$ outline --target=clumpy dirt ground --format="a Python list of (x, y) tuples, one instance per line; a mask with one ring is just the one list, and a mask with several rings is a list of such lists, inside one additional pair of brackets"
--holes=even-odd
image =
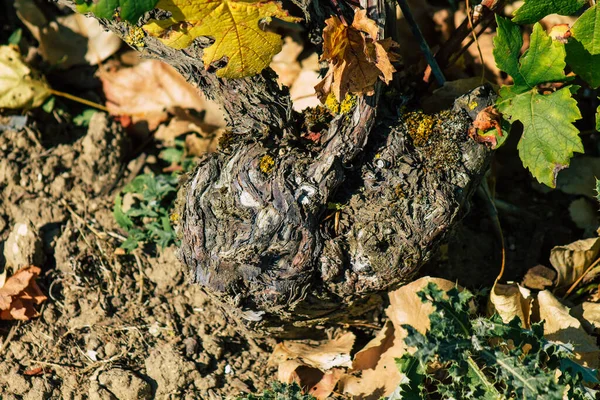
[(275, 372), (266, 365), (273, 341), (244, 339), (230, 325), (216, 305), (212, 304), (200, 288), (187, 283), (185, 268), (176, 259), (175, 248), (158, 249), (126, 255), (114, 254), (121, 241), (112, 213), (114, 195), (139, 168), (141, 156), (131, 159), (131, 146), (121, 128), (101, 112), (94, 114), (88, 129), (74, 126), (64, 127), (45, 123), (43, 112), (31, 119), (24, 129), (0, 131), (0, 241), (5, 258), (0, 265), (16, 265), (33, 263), (42, 267), (42, 275), (38, 282), (48, 299), (40, 309), (41, 317), (24, 323), (0, 321), (0, 398), (7, 400), (18, 399), (218, 399), (263, 389)]

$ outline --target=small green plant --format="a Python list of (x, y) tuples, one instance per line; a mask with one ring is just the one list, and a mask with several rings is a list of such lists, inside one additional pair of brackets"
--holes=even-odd
[(127, 239), (120, 247), (130, 252), (135, 249), (142, 243), (152, 242), (163, 248), (176, 242), (176, 235), (171, 223), (171, 211), (176, 195), (178, 179), (178, 174), (144, 174), (137, 177), (123, 189), (123, 193), (132, 193), (134, 201), (125, 212), (123, 208), (123, 198), (121, 194), (116, 196), (113, 214), (116, 221), (127, 234)]
[(278, 382), (273, 382), (271, 388), (264, 391), (262, 395), (250, 394), (236, 399), (238, 400), (316, 400), (313, 396), (302, 394), (301, 388), (295, 383), (289, 385)]
[(402, 326), (408, 331), (406, 344), (417, 349), (414, 354), (407, 354), (396, 360), (398, 368), (406, 377), (389, 400), (410, 399), (506, 399), (514, 398), (525, 399), (595, 399), (595, 391), (586, 387), (583, 383), (594, 384), (599, 383), (596, 370), (584, 367), (574, 362), (572, 346), (548, 341), (543, 337), (543, 323), (533, 324), (530, 330), (522, 328), (518, 317), (507, 324), (497, 314), (489, 318), (479, 317), (473, 318), (469, 311), (469, 303), (474, 296), (467, 291), (460, 292), (455, 288), (446, 293), (431, 283), (418, 294), (423, 302), (432, 302), (435, 311), (430, 315), (430, 329), (424, 336), (409, 325)]
[[(574, 96), (581, 87), (571, 84), (574, 78), (564, 72), (569, 69), (592, 89), (600, 87), (600, 70), (597, 66), (600, 62), (600, 5), (593, 5), (586, 10), (571, 27), (558, 25), (548, 34), (538, 21), (549, 14), (571, 15), (576, 13), (588, 2), (584, 0), (561, 0), (551, 1), (527, 0), (511, 20), (497, 15), (497, 36), (494, 40), (494, 57), (498, 68), (511, 76), (515, 84), (501, 87), (496, 105), (508, 122), (520, 121), (523, 125), (523, 134), (517, 147), (523, 164), (537, 180), (551, 187), (555, 186), (558, 172), (569, 166), (573, 153), (585, 151), (579, 133), (574, 123), (583, 117)], [(519, 24), (534, 24), (529, 47), (522, 55), (521, 50), (524, 42)]]

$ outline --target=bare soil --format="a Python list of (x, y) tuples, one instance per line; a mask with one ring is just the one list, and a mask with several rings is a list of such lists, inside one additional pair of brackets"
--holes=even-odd
[(21, 241), (18, 254), (3, 248), (6, 257), (0, 263), (10, 266), (31, 262), (42, 263), (43, 273), (38, 283), (49, 298), (40, 311), (41, 317), (25, 323), (0, 321), (0, 360), (0, 399), (210, 399), (231, 398), (239, 394), (263, 389), (275, 372), (266, 365), (274, 341), (243, 338), (224, 317), (219, 307), (211, 302), (198, 286), (188, 284), (187, 273), (176, 257), (176, 248), (154, 249), (129, 255), (119, 255), (119, 231), (112, 215), (114, 194), (139, 170), (141, 155), (131, 160), (130, 143), (119, 125), (102, 113), (95, 114), (88, 128), (47, 124), (41, 112), (25, 129), (0, 132), (0, 246), (5, 247), (17, 223), (25, 223), (31, 230), (31, 238)]

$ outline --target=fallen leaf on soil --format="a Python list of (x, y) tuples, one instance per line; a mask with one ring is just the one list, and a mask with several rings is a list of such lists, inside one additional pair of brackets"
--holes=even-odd
[(296, 382), (307, 392), (319, 399), (325, 399), (332, 392), (344, 370), (339, 367), (351, 367), (351, 361), (350, 352), (355, 340), (355, 335), (349, 332), (336, 339), (316, 346), (290, 341), (278, 343), (269, 359), (269, 365), (278, 365), (278, 380), (285, 383)]
[(19, 18), (39, 43), (39, 52), (46, 61), (61, 68), (68, 68), (74, 65), (86, 64), (96, 65), (111, 56), (120, 48), (122, 41), (114, 34), (105, 30), (96, 19), (88, 18), (81, 14), (77, 13), (64, 16), (57, 16), (55, 20), (49, 21), (33, 0), (15, 0), (15, 7)]
[(504, 322), (508, 323), (513, 320), (515, 316), (519, 318), (523, 327), (528, 329), (531, 325), (531, 315), (533, 299), (529, 290), (516, 283), (506, 284), (495, 283), (490, 294), (488, 305), (488, 314), (498, 313)]
[(306, 364), (299, 360), (288, 360), (279, 365), (278, 372), (278, 381), (289, 384), (296, 382), (306, 393), (313, 395), (318, 400), (323, 400), (328, 398), (335, 388), (338, 382), (340, 377), (343, 373), (343, 369), (339, 368), (335, 368), (328, 371), (324, 372), (319, 369)]
[(307, 344), (290, 341), (286, 341), (278, 344), (275, 348), (269, 360), (270, 365), (278, 365), (284, 361), (297, 359), (301, 360), (306, 364), (326, 371), (335, 367), (350, 367), (352, 364), (350, 354), (355, 338), (354, 333), (348, 332), (336, 339), (317, 346), (312, 346)]
[(50, 87), (43, 76), (29, 68), (24, 62), (20, 53), (13, 46), (0, 46), (0, 108), (25, 109), (39, 107), (51, 95), (50, 91)]
[(172, 13), (169, 18), (160, 20), (150, 20), (143, 28), (148, 34), (159, 38), (165, 45), (178, 49), (186, 49), (198, 36), (208, 36), (214, 38), (214, 43), (203, 49), (203, 61), (206, 69), (211, 68), (211, 64), (223, 59), (227, 59), (227, 65), (217, 69), (216, 75), (223, 78), (242, 78), (258, 74), (267, 67), (275, 54), (279, 53), (282, 47), (280, 35), (261, 29), (260, 21), (276, 18), (289, 22), (296, 22), (301, 19), (289, 15), (278, 2), (270, 1), (200, 0), (191, 3), (187, 0), (159, 0), (155, 7)]
[(542, 265), (538, 265), (529, 269), (524, 277), (522, 281), (522, 285), (530, 289), (543, 290), (547, 288), (552, 286), (557, 274), (554, 270), (549, 268)]
[[(194, 133), (199, 135), (203, 138), (207, 138), (205, 148), (211, 147), (211, 143), (222, 133), (218, 126), (205, 123), (204, 119), (186, 110), (177, 107), (172, 110), (173, 117), (168, 124), (161, 124), (155, 132), (154, 137), (168, 147), (173, 146), (176, 138), (187, 133)], [(216, 146), (216, 142), (213, 144)]]
[[(184, 120), (190, 119), (192, 123), (203, 128), (207, 126), (225, 126), (222, 114), (214, 104), (209, 102), (173, 68), (156, 60), (147, 60), (129, 68), (124, 68), (114, 71), (101, 73), (100, 77), (107, 100), (107, 107), (112, 115), (130, 115), (132, 125), (144, 125), (148, 131), (153, 131), (168, 118), (168, 112), (174, 113)], [(191, 115), (176, 109), (192, 109), (199, 112), (206, 110), (205, 118), (200, 123), (198, 118), (191, 118)], [(163, 138), (171, 138), (182, 133), (180, 129), (172, 128), (176, 133), (165, 132)]]
[(590, 334), (594, 333), (598, 330), (600, 330), (600, 303), (588, 302), (584, 302), (577, 305), (571, 309), (571, 314), (579, 320), (582, 324), (586, 330)]
[[(556, 246), (551, 250), (550, 261), (552, 265), (558, 274), (556, 281), (556, 288), (562, 288), (569, 286), (579, 278), (585, 271), (596, 259), (600, 252), (600, 238), (593, 238), (578, 241), (564, 246)], [(586, 279), (591, 279), (599, 272), (597, 271), (591, 271), (586, 275)]]
[(537, 298), (537, 304), (539, 308), (539, 319), (545, 321), (544, 328), (544, 335), (548, 340), (573, 344), (576, 358), (580, 363), (592, 368), (598, 368), (600, 365), (600, 349), (596, 344), (596, 339), (587, 334), (578, 320), (569, 314), (569, 309), (553, 296), (551, 292), (546, 290), (538, 293)]
[(401, 325), (408, 324), (424, 334), (430, 325), (429, 316), (433, 310), (433, 306), (429, 303), (423, 303), (416, 293), (431, 283), (435, 283), (442, 290), (447, 291), (458, 286), (453, 282), (439, 278), (424, 277), (389, 293), (390, 305), (385, 311), (390, 320), (372, 341), (356, 354), (353, 364), (353, 374), (349, 373), (340, 378), (339, 391), (356, 400), (377, 400), (383, 396), (389, 396), (396, 388), (403, 377), (396, 367), (395, 359), (400, 357), (409, 350), (404, 342), (407, 332)]
[(39, 315), (34, 306), (40, 304), (47, 299), (36, 284), (35, 279), (39, 276), (41, 269), (34, 266), (30, 266), (18, 270), (15, 274), (8, 278), (4, 284), (0, 289), (0, 320), (28, 320)]
[(325, 21), (326, 25), (323, 31), (323, 51), (321, 59), (329, 62), (329, 71), (325, 78), (315, 87), (319, 99), (324, 102), (329, 94), (333, 93), (338, 101), (343, 100), (347, 93), (359, 95), (370, 95), (374, 93), (374, 85), (380, 77), (386, 84), (390, 82), (395, 69), (391, 62), (397, 60), (394, 51), (397, 44), (390, 39), (378, 40), (378, 28), (375, 22), (367, 17), (366, 10), (359, 10), (355, 12), (353, 23), (349, 27), (336, 16), (331, 17)]

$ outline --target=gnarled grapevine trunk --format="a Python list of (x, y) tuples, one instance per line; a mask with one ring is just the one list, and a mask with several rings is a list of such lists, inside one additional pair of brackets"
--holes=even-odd
[[(450, 229), (465, 213), (471, 196), (487, 167), (490, 150), (468, 138), (467, 131), (477, 113), (493, 102), (493, 93), (485, 86), (458, 100), (453, 109), (434, 115), (389, 113), (378, 106), (383, 88), (379, 86), (374, 96), (358, 98), (350, 111), (336, 116), (321, 133), (321, 138), (304, 139), (308, 129), (301, 122), (303, 118), (293, 111), (286, 89), (279, 89), (273, 71), (267, 70), (258, 76), (239, 80), (219, 79), (202, 65), (202, 43), (198, 42), (186, 50), (174, 50), (147, 36), (142, 54), (170, 63), (210, 98), (222, 104), (232, 133), (218, 152), (204, 156), (179, 192), (179, 206), (181, 243), (180, 258), (190, 269), (192, 279), (221, 301), (226, 311), (242, 325), (253, 331), (293, 336), (318, 323), (326, 321), (352, 321), (379, 304), (381, 294), (411, 279), (431, 256)], [(314, 26), (321, 27), (333, 7), (320, 1), (298, 2)], [(385, 27), (386, 13), (384, 2), (368, 0), (360, 4), (381, 27)], [(122, 23), (101, 21), (110, 29), (126, 38), (131, 27)]]
[[(483, 87), (457, 101), (454, 109), (432, 116), (414, 114), (374, 126), (374, 111), (363, 99), (349, 115), (342, 115), (333, 120), (321, 146), (309, 149), (291, 140), (283, 140), (275, 146), (266, 140), (236, 143), (228, 151), (207, 155), (191, 175), (181, 194), (182, 238), (181, 259), (192, 269), (193, 279), (221, 299), (238, 320), (254, 330), (267, 330), (287, 335), (322, 321), (351, 321), (378, 304), (378, 295), (408, 281), (431, 256), (450, 229), (465, 213), (470, 197), (486, 168), (489, 151), (467, 137), (468, 126), (478, 111), (492, 103), (493, 99), (489, 89)], [(331, 203), (342, 204), (337, 231), (326, 220)], [(261, 170), (261, 163), (268, 156), (276, 163), (268, 173)]]

